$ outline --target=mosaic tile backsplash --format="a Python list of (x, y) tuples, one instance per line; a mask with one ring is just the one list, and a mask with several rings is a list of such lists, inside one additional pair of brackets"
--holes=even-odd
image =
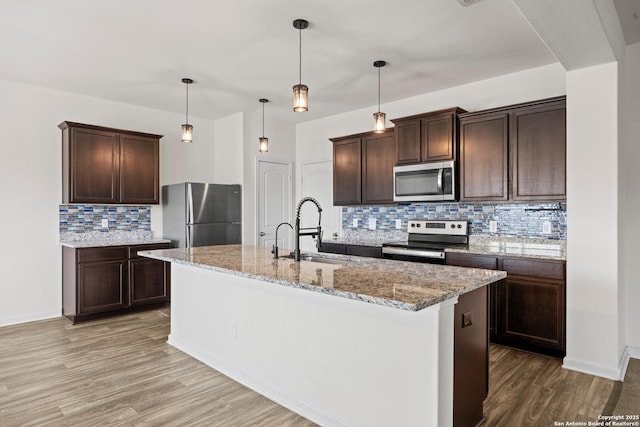
[[(370, 218), (376, 218), (376, 230), (380, 232), (406, 232), (407, 221), (415, 219), (432, 220), (464, 220), (469, 222), (469, 235), (482, 235), (525, 238), (540, 238), (556, 240), (565, 240), (567, 228), (566, 219), (566, 203), (530, 204), (485, 204), (451, 203), (434, 204), (430, 203), (416, 203), (408, 205), (386, 206), (351, 206), (342, 208), (342, 224), (343, 234), (352, 234), (356, 231), (368, 230)], [(490, 232), (490, 221), (497, 221), (497, 232)], [(546, 221), (551, 225), (548, 233), (543, 233), (543, 225)], [(396, 230), (396, 219), (401, 220), (401, 230)], [(354, 228), (354, 219), (358, 219), (358, 226)]]
[[(142, 239), (151, 238), (151, 206), (88, 205), (75, 205), (59, 205), (59, 220), (60, 240), (69, 241), (96, 239), (100, 240), (130, 238)], [(103, 227), (102, 221), (107, 219), (108, 227)]]

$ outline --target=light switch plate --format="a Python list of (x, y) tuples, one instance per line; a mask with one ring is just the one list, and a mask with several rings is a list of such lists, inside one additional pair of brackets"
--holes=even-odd
[(359, 227), (358, 226), (358, 220), (357, 218), (353, 218), (352, 225), (355, 228)]
[(108, 223), (108, 219), (102, 219), (101, 222), (101, 227), (104, 228), (108, 228), (109, 224)]
[(377, 224), (377, 220), (374, 216), (373, 218), (369, 218), (368, 223), (368, 229), (371, 230), (376, 230)]
[(497, 232), (497, 221), (489, 221), (489, 231), (494, 233)]
[(543, 223), (542, 230), (542, 234), (551, 234), (551, 223), (548, 221), (544, 221)]
[(398, 229), (402, 229), (402, 220), (400, 219), (396, 219), (395, 222), (395, 228)]

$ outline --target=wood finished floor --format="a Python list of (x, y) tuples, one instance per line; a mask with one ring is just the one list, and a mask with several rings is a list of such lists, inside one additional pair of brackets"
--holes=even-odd
[[(62, 318), (0, 328), (0, 426), (172, 426), (310, 426), (314, 424), (239, 384), (166, 344), (169, 327), (169, 310), (156, 310), (72, 326)], [(563, 369), (559, 361), (497, 346), (491, 346), (490, 393), (485, 403), (486, 426), (553, 426), (554, 421), (595, 420), (607, 403), (616, 382)]]

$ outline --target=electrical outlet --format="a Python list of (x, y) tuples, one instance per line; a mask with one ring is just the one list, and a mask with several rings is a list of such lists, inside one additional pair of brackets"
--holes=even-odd
[(544, 221), (542, 227), (542, 234), (551, 234), (551, 223), (548, 221)]
[(377, 224), (377, 220), (374, 216), (374, 218), (369, 218), (368, 223), (368, 229), (374, 231), (372, 230), (376, 230)]
[(395, 228), (399, 230), (402, 229), (402, 220), (400, 219), (396, 219), (395, 222)]
[(102, 219), (101, 222), (101, 227), (103, 228), (107, 228), (109, 227), (108, 220), (109, 219)]
[(489, 221), (489, 231), (493, 233), (496, 233), (497, 231), (497, 221)]
[(471, 311), (463, 313), (462, 318), (462, 328), (466, 328), (467, 327), (472, 326), (473, 322), (473, 313), (474, 312)]
[(355, 228), (357, 228), (359, 222), (357, 218), (353, 218), (352, 225)]

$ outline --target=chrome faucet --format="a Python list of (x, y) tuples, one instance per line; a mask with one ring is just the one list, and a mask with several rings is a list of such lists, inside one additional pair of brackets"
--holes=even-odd
[[(295, 237), (295, 248), (293, 253), (295, 261), (300, 261), (300, 236), (309, 236), (316, 237), (316, 247), (320, 250), (322, 236), (321, 223), (321, 215), (322, 209), (318, 201), (311, 197), (304, 197), (298, 204), (296, 212), (295, 227), (294, 231)], [(317, 208), (319, 216), (318, 217), (318, 223), (317, 227), (307, 228), (300, 228), (300, 220), (301, 208), (303, 204), (310, 201), (315, 204)]]
[(275, 236), (275, 242), (272, 248), (273, 257), (274, 259), (278, 259), (279, 258), (278, 253), (278, 231), (280, 227), (281, 226), (286, 224), (287, 225), (293, 230), (294, 230), (292, 225), (290, 223), (286, 222), (282, 222), (276, 227)]

